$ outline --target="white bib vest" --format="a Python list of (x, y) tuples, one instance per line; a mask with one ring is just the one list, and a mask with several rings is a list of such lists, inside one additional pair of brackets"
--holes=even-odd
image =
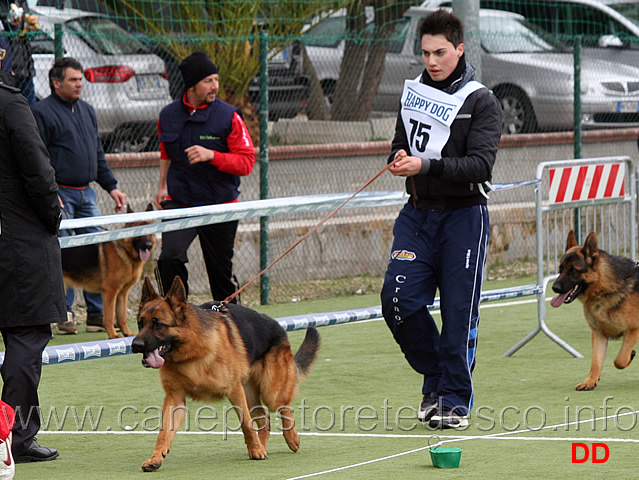
[(440, 159), (442, 149), (450, 137), (450, 127), (461, 107), (470, 94), (484, 86), (476, 81), (471, 81), (452, 95), (424, 84), (420, 82), (421, 76), (413, 80), (405, 80), (401, 101), (401, 113), (410, 147), (410, 155), (425, 159)]

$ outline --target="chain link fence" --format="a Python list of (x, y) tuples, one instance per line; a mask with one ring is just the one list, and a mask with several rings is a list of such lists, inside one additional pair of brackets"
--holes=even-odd
[[(178, 0), (174, 1), (56, 0), (29, 2), (29, 9), (38, 22), (15, 29), (9, 23), (9, 2), (0, 1), (4, 29), (0, 36), (6, 46), (27, 37), (35, 67), (34, 88), (38, 100), (49, 94), (48, 69), (57, 55), (78, 57), (86, 70), (82, 97), (95, 107), (107, 156), (135, 211), (142, 211), (155, 195), (158, 178), (157, 118), (161, 108), (182, 95), (183, 87), (177, 64), (195, 49), (205, 50), (220, 67), (223, 99), (241, 108), (256, 146), (260, 145), (260, 133), (268, 135), (269, 152), (268, 197), (353, 192), (386, 164), (404, 79), (420, 76), (424, 67), (416, 30), (419, 19), (430, 11), (414, 1), (388, 1), (382, 7), (353, 9), (358, 2), (298, 0), (271, 2)], [(525, 137), (527, 148), (500, 151), (495, 170), (495, 182), (531, 180), (537, 162), (557, 159), (544, 147), (573, 130), (577, 147), (583, 130), (639, 126), (639, 58), (636, 39), (626, 32), (576, 31), (583, 21), (575, 18), (572, 34), (559, 33), (536, 5), (549, 2), (486, 2), (481, 5), (510, 11), (480, 11), (479, 30), (466, 31), (468, 58), (476, 58), (481, 81), (495, 92), (504, 109), (503, 142), (514, 145)], [(379, 291), (398, 207), (344, 211), (271, 270), (271, 302), (347, 294)], [(322, 212), (279, 216), (269, 222), (269, 257), (274, 258), (326, 215)], [(259, 272), (259, 220), (241, 221), (234, 262), (241, 284)], [(498, 216), (528, 218), (531, 191), (514, 190), (497, 193), (491, 201)], [(206, 296), (206, 275), (196, 242), (189, 253), (192, 292)], [(260, 198), (259, 161), (253, 173), (242, 180), (240, 201)], [(260, 83), (260, 70), (268, 79), (268, 131), (260, 131), (260, 100), (266, 91)], [(369, 188), (376, 190), (403, 190), (403, 181), (385, 174)], [(101, 191), (99, 198), (104, 215), (112, 211), (111, 199)], [(266, 37), (269, 63), (259, 63), (259, 47)], [(243, 296), (246, 303), (258, 303), (257, 285)], [(576, 158), (581, 152), (568, 144), (561, 158)], [(424, 2), (434, 6), (450, 6), (452, 2)]]

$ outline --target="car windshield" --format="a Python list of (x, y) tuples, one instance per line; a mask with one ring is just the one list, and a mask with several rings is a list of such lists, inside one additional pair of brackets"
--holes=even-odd
[[(346, 16), (338, 16), (336, 17), (329, 17), (316, 25), (304, 34), (304, 43), (308, 46), (312, 46), (330, 48), (336, 48), (342, 41), (346, 39)], [(396, 21), (393, 32), (388, 38), (389, 42), (388, 51), (394, 53), (400, 52), (410, 24), (410, 20), (407, 16)], [(366, 38), (373, 38), (375, 25), (372, 18), (367, 19), (367, 24), (362, 36)]]
[(609, 4), (609, 6), (639, 26), (639, 3), (635, 1), (632, 2), (618, 3), (613, 3)]
[(330, 17), (320, 22), (304, 34), (304, 43), (308, 46), (316, 46), (321, 47), (334, 48), (345, 38), (346, 18), (342, 16), (338, 17)]
[(481, 43), (487, 53), (536, 53), (565, 51), (565, 47), (538, 28), (520, 18), (506, 16), (489, 15), (480, 17)]
[(75, 32), (92, 48), (99, 53), (110, 55), (149, 53), (148, 48), (135, 38), (109, 19), (95, 16), (88, 16), (84, 17), (79, 17), (65, 22), (66, 27), (70, 32)]

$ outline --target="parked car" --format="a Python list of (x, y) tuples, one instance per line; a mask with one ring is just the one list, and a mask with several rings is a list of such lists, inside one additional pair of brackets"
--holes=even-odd
[(134, 37), (104, 16), (73, 9), (58, 9), (51, 7), (33, 7), (30, 13), (38, 15), (40, 32), (31, 38), (36, 74), (34, 80), (36, 96), (40, 100), (50, 94), (48, 73), (54, 61), (55, 52), (54, 35), (54, 24), (61, 24), (64, 55), (78, 59), (85, 69), (82, 98), (94, 107), (105, 150), (113, 152), (153, 150), (157, 149), (157, 120), (161, 109), (171, 101), (165, 63)]
[[(268, 80), (269, 120), (275, 121), (281, 118), (293, 118), (307, 106), (310, 93), (310, 80), (308, 76), (302, 74), (302, 61), (301, 46), (300, 42), (295, 42), (269, 59), (268, 66)], [(249, 87), (249, 98), (259, 113), (260, 97), (260, 83), (258, 75), (252, 81)]]
[[(573, 44), (576, 36), (580, 36), (584, 55), (629, 65), (639, 65), (639, 0), (620, 0), (480, 0), (480, 7), (508, 11), (525, 16), (528, 21), (551, 34), (570, 47)], [(428, 8), (443, 7), (452, 7), (452, 0), (427, 0), (421, 5)]]
[[(495, 93), (503, 108), (503, 133), (514, 133), (557, 130), (571, 130), (573, 126), (573, 94), (574, 88), (573, 55), (564, 45), (525, 20), (523, 16), (509, 12), (481, 9), (480, 16), (482, 82)], [(588, 127), (639, 126), (639, 68), (584, 57), (581, 67), (581, 97), (582, 125)], [(397, 112), (404, 79), (415, 78), (425, 69), (421, 58), (421, 44), (416, 32), (419, 19), (433, 10), (423, 7), (412, 7), (397, 25), (385, 61), (385, 68), (374, 105), (374, 111)], [(306, 49), (329, 99), (339, 73), (344, 41), (345, 19), (337, 15), (318, 25), (324, 31), (329, 29), (338, 34), (332, 37), (320, 35), (312, 28), (306, 35)]]

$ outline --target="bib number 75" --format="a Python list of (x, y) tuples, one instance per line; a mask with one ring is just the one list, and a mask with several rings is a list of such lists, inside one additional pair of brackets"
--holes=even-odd
[(425, 152), (428, 141), (430, 136), (429, 131), (431, 128), (431, 126), (418, 121), (414, 119), (410, 119), (411, 129), (409, 141), (410, 145), (415, 147), (417, 151), (421, 152), (421, 153)]

